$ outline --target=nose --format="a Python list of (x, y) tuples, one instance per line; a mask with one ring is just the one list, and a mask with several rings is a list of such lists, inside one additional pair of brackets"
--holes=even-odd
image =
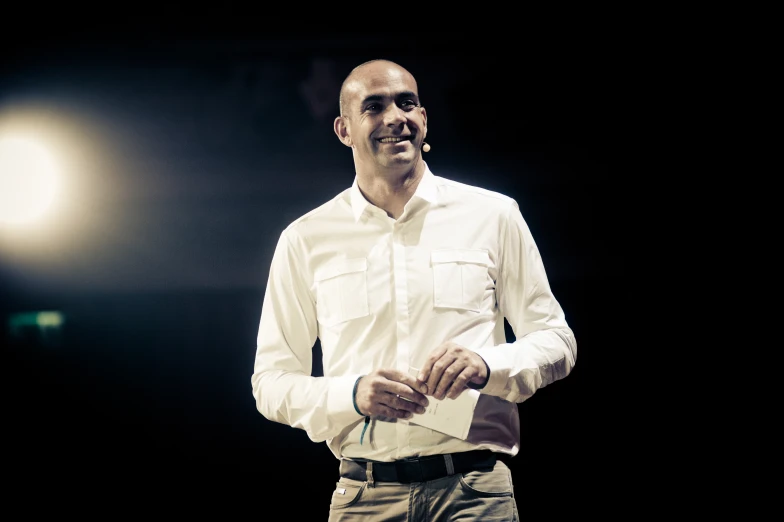
[(391, 103), (388, 107), (384, 115), (384, 123), (388, 126), (394, 126), (399, 125), (407, 121), (406, 114), (397, 104)]

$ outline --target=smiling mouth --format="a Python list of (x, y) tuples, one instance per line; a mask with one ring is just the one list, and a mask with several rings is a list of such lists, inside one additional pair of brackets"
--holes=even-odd
[(398, 143), (410, 141), (412, 138), (412, 136), (406, 136), (404, 137), (387, 137), (379, 139), (377, 140), (381, 143), (389, 143), (393, 144)]

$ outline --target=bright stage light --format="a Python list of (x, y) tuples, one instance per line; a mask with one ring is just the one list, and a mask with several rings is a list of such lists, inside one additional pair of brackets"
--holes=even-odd
[(44, 145), (31, 139), (13, 136), (0, 136), (0, 224), (23, 225), (32, 223), (45, 215), (52, 205), (58, 192), (60, 181), (59, 169), (56, 162)]

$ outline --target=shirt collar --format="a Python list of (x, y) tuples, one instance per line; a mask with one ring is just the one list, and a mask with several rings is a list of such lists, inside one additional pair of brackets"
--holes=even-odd
[[(431, 204), (437, 203), (437, 189), (434, 176), (425, 163), (425, 171), (412, 198), (419, 198)], [(350, 199), (354, 220), (358, 221), (364, 211), (371, 203), (364, 197), (359, 189), (356, 175), (350, 190)]]

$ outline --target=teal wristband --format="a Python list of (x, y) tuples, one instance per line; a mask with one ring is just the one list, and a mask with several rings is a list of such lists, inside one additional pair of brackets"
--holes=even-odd
[(352, 399), (353, 405), (357, 413), (364, 416), (359, 409), (356, 402), (356, 394), (358, 386), (360, 379), (365, 375), (361, 375), (356, 381), (352, 392)]

